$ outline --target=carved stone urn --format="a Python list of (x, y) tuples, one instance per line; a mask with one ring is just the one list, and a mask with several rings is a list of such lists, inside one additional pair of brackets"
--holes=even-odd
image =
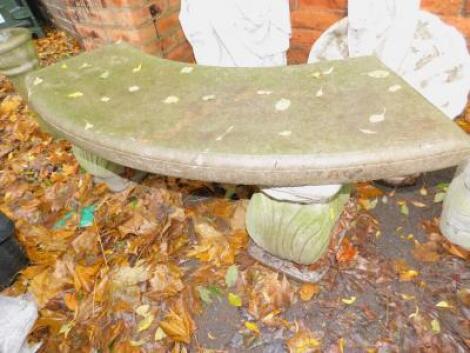
[(8, 28), (0, 31), (0, 73), (7, 76), (13, 83), (18, 92), (25, 97), (24, 77), (28, 73), (39, 67), (39, 61), (33, 44), (31, 32), (25, 28)]

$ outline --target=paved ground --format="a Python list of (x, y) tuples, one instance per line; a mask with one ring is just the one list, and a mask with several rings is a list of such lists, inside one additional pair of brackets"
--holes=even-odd
[[(464, 307), (449, 309), (436, 308), (436, 303), (454, 298), (458, 289), (470, 287), (469, 263), (454, 257), (434, 262), (419, 262), (412, 253), (416, 239), (425, 244), (429, 235), (422, 226), (422, 222), (440, 216), (441, 203), (434, 203), (433, 199), (443, 183), (450, 182), (454, 173), (453, 169), (423, 175), (416, 186), (396, 190), (378, 185), (388, 196), (385, 204), (382, 199), (370, 213), (379, 223), (380, 237), (373, 232), (364, 239), (354, 239), (359, 249), (360, 260), (349, 268), (332, 270), (327, 278), (320, 283), (322, 290), (316, 298), (306, 303), (299, 301), (287, 310), (285, 318), (305, 326), (323, 338), (323, 346), (329, 352), (340, 352), (340, 345), (344, 346), (344, 352), (364, 352), (369, 346), (371, 352), (468, 352), (470, 311)], [(244, 313), (221, 301), (207, 308), (202, 316), (197, 318), (198, 327), (197, 338), (207, 347), (232, 351), (274, 353), (286, 351), (284, 345), (286, 333), (282, 328), (262, 335), (261, 339), (250, 342), (253, 349), (247, 348), (236, 323), (243, 319)], [(399, 259), (403, 260), (420, 274), (420, 281), (388, 281), (388, 277), (393, 268), (389, 263)], [(408, 316), (420, 310), (429, 320), (438, 319), (444, 336), (422, 336), (422, 328)], [(349, 298), (356, 295), (357, 299), (353, 306), (338, 305), (338, 298)], [(397, 201), (406, 201), (409, 206), (409, 216), (404, 215)], [(410, 202), (420, 202), (428, 206), (415, 207)], [(420, 192), (424, 188), (429, 193), (424, 197)], [(383, 344), (375, 345), (383, 339)]]

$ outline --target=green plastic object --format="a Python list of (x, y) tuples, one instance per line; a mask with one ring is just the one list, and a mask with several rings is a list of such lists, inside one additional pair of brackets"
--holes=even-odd
[(26, 97), (24, 79), (26, 74), (38, 68), (39, 66), (39, 61), (32, 40), (31, 32), (25, 28), (9, 28), (0, 30), (0, 73), (12, 80), (15, 87), (19, 93)]
[(44, 35), (43, 31), (34, 15), (31, 10), (29, 6), (25, 0), (0, 0), (0, 29), (8, 28), (13, 27), (26, 27), (30, 28), (33, 33), (40, 37)]

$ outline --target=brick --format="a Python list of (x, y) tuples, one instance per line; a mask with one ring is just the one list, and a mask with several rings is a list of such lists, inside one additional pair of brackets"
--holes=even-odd
[(75, 23), (75, 28), (77, 32), (80, 36), (81, 37), (85, 39), (93, 39), (101, 41), (107, 41), (107, 37), (105, 29), (100, 26), (87, 25), (83, 24)]
[(143, 6), (145, 7), (137, 8), (108, 9), (102, 10), (103, 14), (102, 19), (103, 19), (103, 23), (107, 24), (116, 25), (124, 27), (138, 27), (142, 25), (151, 21), (152, 17), (148, 6)]
[(335, 10), (340, 12), (345, 13), (347, 9), (347, 0), (297, 0), (297, 7), (298, 9), (303, 8), (313, 8), (326, 10)]
[(163, 56), (160, 42), (156, 40), (154, 40), (146, 44), (136, 46), (139, 48), (139, 49), (149, 54), (155, 55), (161, 57)]
[(153, 22), (142, 26), (137, 28), (129, 27), (110, 27), (106, 30), (108, 37), (110, 41), (116, 41), (121, 40), (133, 43), (144, 43), (148, 42), (153, 39), (157, 39), (157, 36)]
[(161, 45), (165, 54), (170, 52), (176, 47), (185, 42), (185, 38), (183, 33), (180, 31), (178, 31), (171, 34), (161, 40)]
[(103, 7), (141, 7), (147, 4), (147, 0), (101, 0)]
[(292, 31), (291, 43), (291, 47), (299, 47), (306, 48), (310, 49), (314, 42), (319, 38), (322, 33), (321, 31), (315, 30), (296, 28), (295, 27)]
[(174, 12), (158, 19), (157, 20), (157, 29), (160, 35), (163, 36), (176, 30), (181, 30), (181, 28), (178, 17), (179, 13), (178, 12)]
[(87, 51), (93, 50), (98, 48), (106, 44), (107, 43), (103, 41), (99, 41), (95, 39), (81, 39), (80, 42), (83, 48)]
[(298, 8), (298, 4), (297, 6), (298, 0), (289, 0), (289, 5), (290, 11), (292, 11)]
[(169, 6), (170, 9), (174, 10), (179, 11), (179, 10), (181, 6), (181, 1), (179, 0), (168, 0)]
[(287, 58), (288, 64), (303, 64), (307, 63), (308, 58), (309, 54), (309, 50), (308, 50), (304, 48), (292, 48), (288, 50), (287, 54)]
[(464, 36), (467, 40), (467, 44), (468, 43), (470, 42), (470, 18), (468, 17), (454, 16), (441, 16), (442, 20), (447, 23), (457, 28)]
[(171, 60), (182, 61), (186, 61), (191, 54), (192, 56), (192, 48), (189, 43), (185, 42), (174, 49), (169, 53), (165, 55), (166, 58)]
[(323, 31), (325, 30), (333, 24), (343, 18), (341, 14), (329, 11), (321, 11), (309, 9), (305, 9), (301, 10), (296, 10), (291, 13), (291, 20), (293, 28), (302, 28)]
[(462, 14), (463, 4), (463, 0), (422, 0), (421, 5), (422, 8), (437, 14), (445, 15), (450, 16), (456, 16)]

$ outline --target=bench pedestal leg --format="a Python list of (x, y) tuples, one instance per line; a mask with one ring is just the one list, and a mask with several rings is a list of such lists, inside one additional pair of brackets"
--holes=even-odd
[(114, 192), (120, 192), (127, 188), (132, 182), (118, 175), (124, 171), (124, 167), (106, 160), (80, 148), (76, 146), (73, 146), (73, 154), (77, 159), (81, 167), (85, 169), (89, 173), (94, 176), (95, 182), (102, 182), (106, 183), (109, 189)]
[[(311, 265), (324, 256), (327, 250), (337, 222), (342, 213), (349, 198), (349, 187), (344, 187), (325, 200), (325, 193), (321, 194), (318, 202), (306, 204), (274, 199), (265, 194), (272, 194), (269, 189), (265, 192), (254, 194), (248, 207), (246, 224), (249, 235), (255, 244), (253, 248), (255, 258), (260, 259), (255, 253), (263, 250), (268, 253), (265, 257), (267, 262), (287, 260), (297, 264), (306, 265)], [(282, 270), (282, 265), (268, 264), (272, 267)]]
[(449, 187), (447, 195), (443, 205), (443, 212), (441, 217), (440, 226), (442, 233), (448, 240), (462, 247), (467, 250), (470, 250), (470, 159), (458, 169), (455, 177)]

